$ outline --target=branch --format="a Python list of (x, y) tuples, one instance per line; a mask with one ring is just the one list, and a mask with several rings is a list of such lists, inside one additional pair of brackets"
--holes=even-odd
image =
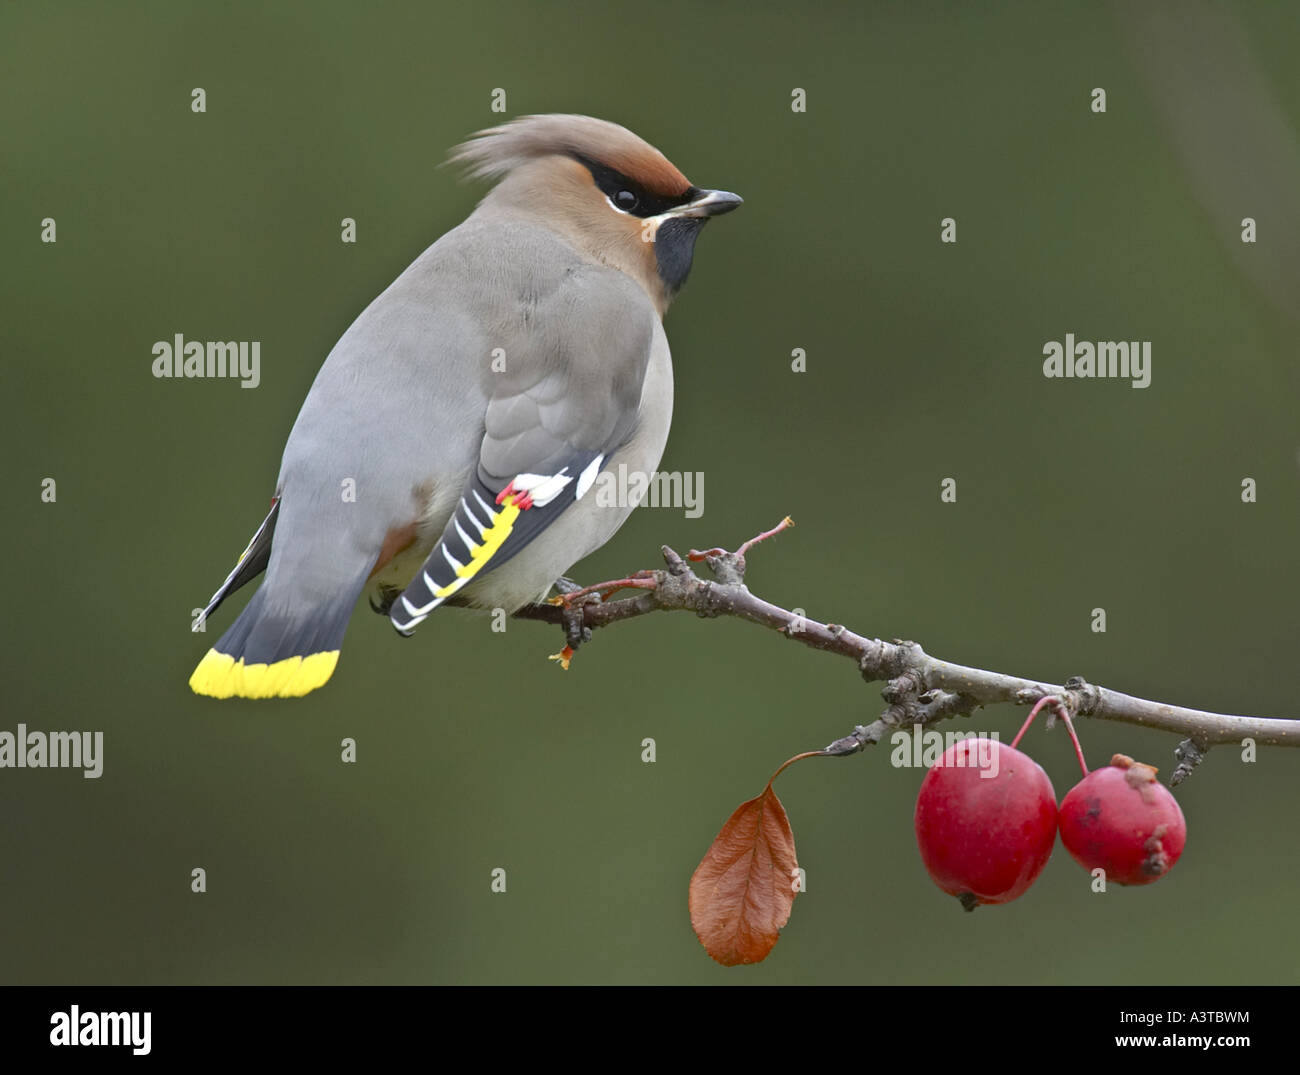
[[(854, 660), (866, 682), (887, 681), (882, 693), (887, 705), (879, 718), (826, 747), (826, 754), (852, 754), (880, 741), (894, 728), (927, 725), (958, 715), (968, 715), (977, 706), (1003, 702), (1029, 706), (1048, 696), (1058, 697), (1072, 715), (1122, 722), (1183, 735), (1171, 784), (1186, 778), (1211, 746), (1251, 739), (1262, 745), (1300, 747), (1300, 720), (1226, 715), (1146, 700), (1093, 684), (1078, 676), (1058, 685), (966, 666), (930, 656), (915, 642), (864, 637), (838, 624), (826, 624), (803, 617), (753, 595), (744, 583), (745, 554), (752, 545), (793, 525), (788, 519), (731, 553), (721, 549), (689, 553), (690, 560), (705, 560), (715, 578), (699, 578), (688, 562), (667, 546), (661, 547), (667, 570), (644, 571), (624, 579), (572, 591), (545, 604), (525, 606), (515, 617), (559, 624), (566, 628), (565, 662), (593, 630), (655, 612), (690, 611), (703, 618), (734, 617), (769, 628), (802, 645)], [(633, 585), (642, 591), (638, 596), (612, 601), (599, 597)]]

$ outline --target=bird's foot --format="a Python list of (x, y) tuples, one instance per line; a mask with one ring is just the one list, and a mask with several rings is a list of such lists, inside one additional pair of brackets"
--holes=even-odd
[(561, 668), (567, 671), (579, 647), (591, 639), (592, 629), (584, 625), (584, 604), (600, 604), (604, 598), (620, 590), (630, 588), (653, 589), (656, 584), (653, 571), (641, 571), (629, 577), (582, 587), (572, 580), (564, 577), (556, 579), (555, 588), (560, 592), (557, 596), (550, 598), (547, 603), (562, 608), (566, 645), (560, 653), (550, 655), (549, 659), (559, 662)]
[(570, 663), (576, 652), (573, 647), (566, 645), (559, 653), (555, 654), (549, 655), (548, 659), (554, 661), (558, 661), (562, 669), (566, 671), (570, 668)]
[(390, 613), (393, 605), (401, 594), (401, 589), (391, 586), (381, 586), (377, 592), (378, 603), (373, 595), (369, 598), (370, 608), (379, 615), (387, 617)]

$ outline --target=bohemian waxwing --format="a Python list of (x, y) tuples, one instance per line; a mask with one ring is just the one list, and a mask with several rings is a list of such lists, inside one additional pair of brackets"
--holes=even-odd
[(196, 625), (196, 630), (227, 596), (265, 570), (266, 578), (236, 621), (202, 660), (189, 681), (194, 692), (220, 698), (302, 696), (330, 679), (355, 602), (362, 592), (406, 635), (444, 601), (510, 611), (541, 599), (571, 565), (605, 544), (635, 505), (608, 506), (587, 495), (601, 470), (653, 474), (664, 449), (671, 419), (673, 377), (661, 316), (689, 273), (697, 234), (706, 220), (740, 205), (738, 195), (695, 187), (659, 151), (621, 126), (582, 115), (529, 116), (486, 131), (452, 152), (472, 177), (500, 180), (469, 218), (431, 246), (352, 323), (320, 369), (288, 439), (270, 512)]

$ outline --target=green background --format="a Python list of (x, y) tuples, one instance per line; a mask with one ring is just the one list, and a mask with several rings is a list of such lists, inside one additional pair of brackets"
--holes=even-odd
[[(911, 830), (919, 771), (891, 768), (886, 751), (798, 765), (779, 780), (809, 886), (767, 963), (728, 971), (710, 962), (688, 925), (686, 882), (720, 824), (790, 753), (817, 748), (876, 716), (883, 704), (846, 663), (736, 621), (657, 615), (598, 634), (566, 676), (544, 658), (561, 644), (557, 629), (439, 612), (408, 642), (359, 608), (333, 682), (298, 703), (215, 702), (190, 695), (185, 680), (210, 641), (188, 627), (264, 514), (287, 432), (322, 359), (350, 322), (422, 249), (469, 213), (483, 190), (438, 167), (449, 147), (492, 122), (491, 90), (505, 88), (509, 114), (580, 111), (623, 123), (660, 147), (697, 183), (741, 192), (745, 207), (707, 229), (690, 283), (667, 319), (677, 375), (676, 418), (663, 469), (706, 473), (704, 517), (645, 508), (573, 574), (588, 582), (658, 565), (658, 546), (734, 545), (790, 513), (799, 526), (750, 555), (749, 585), (769, 600), (966, 663), (1059, 682), (1073, 673), (1126, 692), (1219, 711), (1295, 716), (1299, 503), (1296, 418), (1300, 87), (1294, 6), (1095, 5), (417, 4), (91, 5), (18, 3), (0, 11), (5, 632), (2, 728), (103, 730), (106, 773), (0, 770), (0, 979), (28, 983), (1029, 983), (1294, 982), (1299, 975), (1296, 756), (1265, 748), (1253, 765), (1222, 747), (1177, 791), (1190, 828), (1185, 857), (1159, 885), (1098, 895), (1062, 848), (1025, 898), (967, 916), (925, 876)], [(1153, 341), (1153, 386), (1044, 379), (1041, 347), (1065, 336)], [(188, 338), (262, 341), (262, 385), (153, 379), (151, 345), (181, 332)], [(1085, 720), (1080, 734), (1094, 766), (1119, 750), (1171, 770), (1176, 736)], [(1078, 776), (1063, 730), (1026, 738), (1062, 796)], [(1002, 705), (961, 724), (1013, 735), (1024, 711)], [(1240, 243), (1242, 217), (1259, 220), (1259, 243)], [(357, 738), (358, 764), (339, 762), (342, 737)], [(939, 243), (944, 216), (958, 219), (958, 244)], [(57, 218), (58, 244), (39, 242), (43, 217)], [(339, 242), (342, 217), (358, 220), (358, 243)], [(943, 477), (958, 479), (958, 503), (939, 502)], [(190, 893), (193, 867), (207, 869), (208, 893)], [(492, 868), (508, 870), (505, 895), (489, 892)], [(40, 502), (41, 478), (57, 479), (57, 503)], [(1245, 476), (1258, 481), (1258, 504), (1240, 502)], [(207, 114), (190, 112), (193, 87), (207, 90)], [(252, 588), (214, 618), (223, 631)], [(1107, 113), (1090, 111), (1092, 88), (1107, 89)], [(1092, 608), (1107, 609), (1107, 633), (1090, 631)], [(642, 738), (657, 740), (657, 763), (640, 762)], [(792, 88), (807, 90), (807, 113), (791, 112)]]

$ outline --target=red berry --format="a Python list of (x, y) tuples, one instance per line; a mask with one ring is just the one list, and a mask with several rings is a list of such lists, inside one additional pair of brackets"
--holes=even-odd
[(1184, 849), (1186, 829), (1183, 813), (1171, 792), (1156, 780), (1156, 770), (1117, 753), (1109, 765), (1093, 771), (1069, 792), (1061, 803), (1059, 818), (1062, 841), (1073, 858), (1087, 870), (1103, 869), (1107, 880), (1126, 885), (1148, 884), (1160, 878), (1172, 868)]
[(932, 879), (944, 891), (959, 897), (968, 911), (980, 904), (1005, 903), (1023, 894), (1037, 878), (1051, 855), (1057, 829), (1057, 808), (1053, 788), (1045, 772), (1030, 757), (996, 740), (965, 738), (951, 746), (923, 778), (916, 806), (915, 829), (922, 859)]

